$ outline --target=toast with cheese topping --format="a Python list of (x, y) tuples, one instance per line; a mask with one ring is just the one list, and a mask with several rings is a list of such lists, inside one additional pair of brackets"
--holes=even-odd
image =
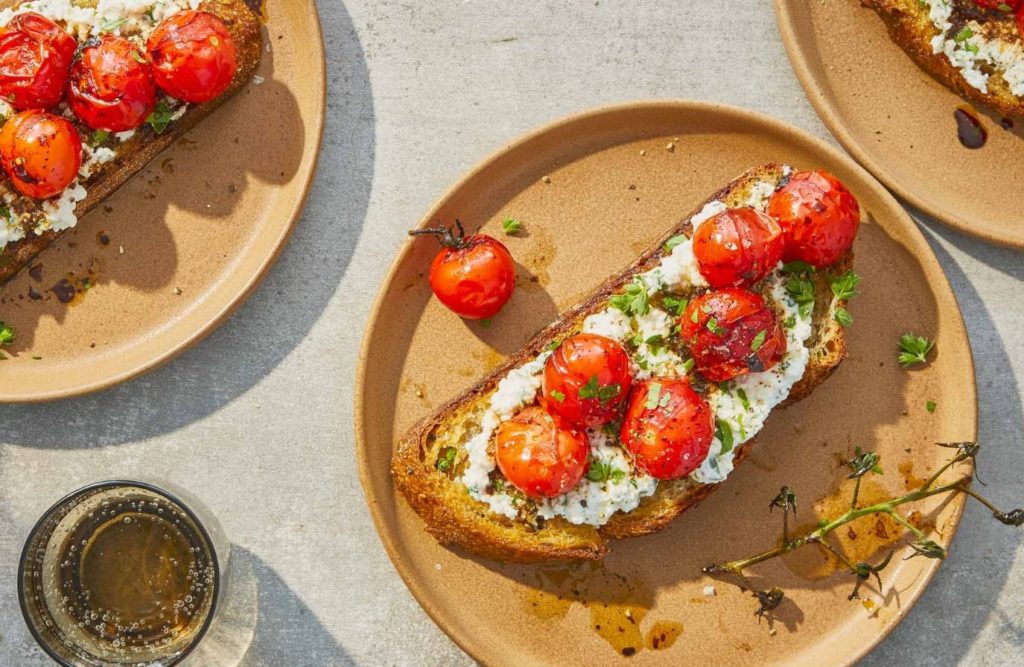
[(973, 0), (861, 0), (863, 5), (876, 11), (885, 23), (892, 38), (919, 66), (939, 81), (967, 99), (987, 106), (1006, 116), (1024, 116), (1024, 39), (1009, 6), (989, 9), (980, 6)]
[[(691, 476), (671, 481), (653, 481), (640, 471), (630, 470), (625, 479), (598, 483), (584, 477), (566, 500), (534, 501), (508, 487), (491, 464), (490, 483), (481, 482), (482, 444), (494, 453), (487, 428), (496, 410), (509, 412), (535, 402), (543, 360), (562, 339), (582, 331), (595, 331), (603, 316), (611, 313), (610, 298), (632, 284), (641, 284), (651, 276), (675, 274), (676, 256), (686, 256), (686, 249), (668, 241), (691, 236), (694, 226), (714, 211), (748, 205), (762, 208), (771, 194), (788, 180), (791, 168), (769, 163), (748, 171), (717, 192), (620, 273), (609, 278), (582, 301), (563, 313), (495, 371), (415, 425), (397, 442), (391, 465), (395, 484), (437, 540), (492, 559), (525, 562), (603, 558), (609, 549), (609, 539), (639, 536), (655, 532), (711, 494), (732, 467), (745, 459), (753, 443), (752, 437), (727, 451), (719, 434), (705, 464)], [(852, 264), (852, 251), (833, 265), (805, 276), (813, 285), (813, 306), (801, 311), (800, 335), (794, 337), (802, 346), (791, 361), (789, 385), (771, 401), (780, 407), (802, 399), (829, 376), (846, 356), (844, 330), (833, 316), (845, 303), (834, 297), (828, 278), (846, 272)], [(597, 431), (590, 432), (592, 454), (602, 454), (621, 467), (624, 454)], [(752, 288), (782, 302), (789, 298), (779, 290), (779, 274)], [(701, 394), (727, 400), (729, 390), (690, 378)], [(752, 385), (774, 370), (751, 374), (742, 402), (755, 401)], [(607, 501), (607, 511), (595, 515), (595, 505)], [(793, 304), (776, 304), (784, 310)], [(605, 490), (614, 497), (601, 497)]]
[[(248, 83), (260, 62), (263, 50), (260, 25), (263, 0), (202, 0), (202, 2), (183, 2), (183, 7), (195, 6), (200, 10), (214, 14), (224, 22), (235, 43), (238, 68), (229, 86), (223, 94), (211, 102), (195, 105), (185, 105), (165, 97), (158, 108), (165, 117), (129, 132), (116, 134), (95, 132), (75, 120), (62, 102), (56, 111), (72, 120), (82, 138), (84, 158), (79, 178), (61, 195), (50, 200), (37, 200), (20, 194), (5, 183), (0, 195), (0, 287), (29, 264), (33, 258), (75, 225), (78, 219), (96, 207), (160, 153)], [(45, 2), (2, 3), (7, 12), (31, 9), (45, 14)], [(54, 16), (55, 20), (81, 41), (91, 37), (88, 26), (70, 25), (60, 17)], [(122, 20), (108, 24), (130, 35), (135, 20)], [(87, 1), (81, 6), (92, 6)]]

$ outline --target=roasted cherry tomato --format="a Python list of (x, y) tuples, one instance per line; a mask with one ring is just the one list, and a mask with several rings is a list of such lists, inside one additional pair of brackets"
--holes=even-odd
[(751, 208), (739, 208), (727, 210), (702, 223), (693, 236), (693, 251), (701, 273), (712, 287), (748, 286), (764, 278), (780, 261), (783, 251), (783, 240), (781, 227), (774, 219)]
[(496, 436), (495, 457), (499, 468), (506, 479), (518, 489), (529, 496), (536, 498), (551, 498), (564, 494), (575, 486), (588, 469), (589, 441), (585, 432), (574, 428), (536, 405), (524, 409), (499, 426)]
[(34, 12), (14, 16), (5, 27), (0, 27), (0, 95), (18, 109), (45, 109), (55, 106), (62, 98), (67, 84), (69, 71), (77, 46), (76, 41), (52, 20)]
[(482, 319), (495, 315), (509, 299), (515, 287), (515, 263), (506, 247), (493, 237), (479, 234), (466, 237), (461, 223), (456, 222), (457, 233), (442, 227), (411, 231), (412, 235), (432, 234), (438, 237), (443, 247), (432, 262), (429, 274), (429, 282), (434, 293), (445, 306), (462, 317), (469, 319)]
[(860, 210), (857, 201), (841, 182), (824, 171), (794, 173), (787, 184), (775, 192), (769, 201), (767, 213), (779, 221), (782, 228), (785, 242), (783, 257), (786, 261), (799, 260), (817, 267), (823, 267), (835, 262), (850, 249), (859, 228)]
[(988, 9), (999, 9), (1008, 8), (1011, 10), (1017, 10), (1020, 6), (1023, 0), (975, 0), (976, 4), (981, 7)]
[(1016, 21), (1018, 29), (1023, 38), (1024, 36), (1024, 3), (1016, 11)]
[(574, 426), (589, 427), (606, 423), (614, 419), (628, 394), (631, 383), (629, 354), (619, 342), (603, 336), (591, 334), (578, 334), (565, 340), (551, 355), (545, 365), (543, 383), (543, 401), (548, 411), (561, 417)]
[(7, 121), (0, 132), (0, 161), (16, 189), (24, 195), (39, 199), (49, 198), (62, 192), (77, 176), (82, 160), (82, 144), (77, 130), (67, 119), (44, 111), (28, 110), (20, 112)]
[(722, 382), (747, 373), (767, 370), (779, 362), (786, 351), (785, 334), (774, 311), (766, 305), (762, 297), (746, 289), (730, 288), (703, 294), (690, 300), (680, 320), (680, 336), (689, 346), (697, 368), (706, 379), (715, 382)]
[(107, 34), (86, 43), (72, 66), (67, 100), (74, 114), (85, 124), (94, 129), (116, 132), (131, 130), (143, 124), (155, 106), (156, 91), (150, 63), (132, 42), (124, 38)]
[(219, 97), (229, 85), (237, 70), (236, 48), (227, 27), (217, 16), (206, 12), (186, 10), (174, 14), (160, 23), (148, 39), (147, 48), (153, 67), (153, 75), (158, 86), (172, 96), (189, 103), (203, 103)]
[(706, 401), (696, 393), (686, 379), (656, 378), (639, 382), (634, 386), (620, 432), (621, 443), (635, 456), (637, 465), (655, 478), (664, 480), (681, 478), (693, 472), (707, 457), (713, 438), (714, 431), (711, 410)]

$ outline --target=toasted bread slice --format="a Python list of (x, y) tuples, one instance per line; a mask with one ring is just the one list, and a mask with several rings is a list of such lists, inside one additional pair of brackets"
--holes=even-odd
[[(940, 0), (861, 0), (864, 6), (874, 9), (886, 24), (892, 38), (921, 68), (968, 100), (990, 107), (1005, 116), (1024, 116), (1024, 94), (1015, 94), (1010, 84), (1003, 75), (1003, 69), (981, 60), (977, 68), (984, 76), (956, 67), (944, 51), (935, 52), (932, 40), (942, 35), (958, 49), (975, 49), (980, 40), (1000, 41), (1015, 53), (1024, 48), (1024, 41), (1011, 12), (980, 7), (972, 0), (943, 0), (949, 6), (948, 29), (937, 27), (931, 16), (931, 3)], [(1018, 83), (1017, 93), (1024, 92)]]
[[(468, 550), (493, 559), (520, 562), (602, 558), (608, 551), (608, 539), (640, 536), (661, 530), (673, 519), (708, 496), (718, 485), (701, 485), (687, 478), (659, 484), (656, 491), (629, 513), (616, 513), (604, 526), (576, 525), (558, 516), (537, 525), (505, 518), (470, 496), (456, 473), (441, 473), (436, 466), (443, 449), (454, 446), (464, 451), (464, 442), (472, 432), (497, 384), (510, 370), (532, 360), (553, 342), (579, 331), (585, 317), (606, 308), (609, 297), (642, 272), (657, 264), (666, 253), (665, 241), (678, 234), (690, 235), (692, 213), (622, 272), (610, 278), (583, 301), (570, 308), (485, 379), (414, 426), (396, 445), (391, 468), (397, 486), (424, 521), (429, 532), (443, 544), (456, 544)], [(819, 271), (814, 276), (816, 293), (813, 332), (807, 343), (811, 354), (804, 375), (791, 389), (787, 403), (801, 399), (827, 378), (845, 357), (844, 328), (834, 321), (832, 308), (844, 305), (834, 300), (825, 272)], [(717, 199), (732, 208), (746, 202), (760, 182), (781, 183), (786, 173), (781, 165), (768, 164), (750, 170), (708, 199), (695, 212)], [(852, 264), (850, 253), (828, 271), (843, 272)], [(737, 449), (736, 463), (748, 454), (753, 439)]]
[[(238, 70), (225, 93), (215, 100), (201, 105), (190, 105), (160, 134), (150, 124), (144, 124), (127, 140), (117, 143), (112, 138), (106, 141), (116, 149), (115, 159), (98, 166), (87, 178), (78, 180), (88, 193), (74, 208), (75, 217), (80, 218), (97, 206), (146, 165), (150, 161), (247, 84), (252, 78), (263, 53), (260, 22), (263, 0), (204, 0), (199, 8), (218, 16), (226, 25), (233, 38), (237, 53)], [(50, 228), (38, 234), (31, 221), (33, 212), (42, 212), (43, 202), (18, 195), (9, 205), (9, 209), (16, 209), (26, 215), (24, 237), (0, 247), (0, 286), (29, 264), (35, 256), (69, 230), (56, 231)], [(79, 126), (80, 132), (87, 138), (92, 132), (83, 126)]]

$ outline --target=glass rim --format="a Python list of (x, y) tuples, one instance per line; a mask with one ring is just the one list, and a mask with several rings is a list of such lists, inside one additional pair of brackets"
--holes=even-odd
[(219, 558), (213, 541), (205, 526), (193, 510), (176, 495), (151, 483), (126, 479), (114, 479), (91, 483), (66, 494), (46, 509), (30, 530), (23, 546), (19, 559), (17, 588), (20, 608), (26, 625), (36, 642), (50, 658), (62, 667), (77, 667), (57, 654), (47, 643), (30, 618), (25, 589), (25, 569), (29, 558), (32, 542), (56, 510), (87, 492), (109, 488), (134, 487), (149, 491), (163, 497), (184, 511), (208, 546), (215, 574), (211, 604), (206, 618), (193, 639), (172, 661), (166, 663), (167, 667), (177, 665), (193, 652), (208, 632), (217, 611), (221, 586), (221, 575)]

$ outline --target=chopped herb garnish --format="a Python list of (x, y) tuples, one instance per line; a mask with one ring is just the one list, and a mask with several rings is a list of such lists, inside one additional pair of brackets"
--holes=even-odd
[(676, 247), (688, 240), (685, 235), (677, 235), (670, 238), (664, 245), (665, 250), (670, 252)]
[(657, 334), (649, 337), (643, 341), (647, 346), (651, 352), (656, 354), (665, 347), (666, 343), (664, 336)]
[(480, 320), (480, 323), (483, 328), (490, 328), (492, 324), (492, 322), (491, 318), (485, 318)]
[(692, 357), (686, 359), (683, 364), (683, 374), (688, 374), (692, 369), (694, 365), (694, 360)]
[(736, 394), (740, 399), (743, 406), (745, 410), (750, 411), (750, 403), (745, 390), (741, 387), (736, 390)]
[(937, 405), (934, 401), (930, 400), (926, 402), (926, 408), (929, 413), (934, 413), (936, 409)]
[(837, 308), (833, 319), (842, 326), (847, 327), (853, 323), (853, 316), (844, 308)]
[(927, 337), (917, 336), (911, 333), (905, 333), (900, 337), (898, 360), (901, 366), (907, 368), (919, 363), (925, 363), (927, 355), (934, 346), (934, 341), (930, 341)]
[(561, 345), (562, 341), (561, 339), (556, 339), (548, 344), (545, 349), (552, 352), (558, 348)]
[(565, 394), (563, 392), (556, 390), (551, 390), (551, 397), (559, 403), (564, 402), (565, 398)]
[(522, 223), (517, 219), (510, 217), (506, 217), (502, 223), (502, 230), (505, 235), (512, 235), (520, 232), (523, 228)]
[(131, 53), (132, 58), (137, 62), (145, 64), (147, 61), (139, 51), (133, 50)]
[(608, 385), (600, 386), (596, 375), (592, 375), (588, 381), (579, 389), (578, 393), (579, 399), (588, 399), (597, 398), (602, 403), (607, 403), (621, 394), (621, 387), (618, 383)]
[(788, 329), (795, 327), (796, 323), (796, 317), (791, 315), (785, 319), (783, 323), (784, 327)]
[(725, 454), (731, 451), (733, 447), (733, 435), (731, 427), (727, 421), (720, 419), (716, 419), (716, 427), (715, 436), (723, 444), (719, 455)]
[(709, 317), (705, 327), (711, 332), (717, 335), (721, 336), (725, 332), (724, 328), (718, 326), (718, 320), (714, 317)]
[(165, 102), (161, 101), (156, 106), (151, 114), (147, 117), (146, 121), (154, 130), (157, 134), (161, 134), (167, 129), (173, 118), (174, 112)]
[(695, 309), (692, 313), (690, 318), (692, 323), (697, 323), (699, 319), (699, 314), (698, 310)]
[(437, 470), (443, 473), (447, 473), (453, 469), (457, 452), (454, 447), (446, 447), (441, 450), (436, 463)]
[(0, 345), (11, 345), (15, 340), (15, 333), (12, 327), (0, 321)]
[(648, 385), (648, 391), (646, 399), (645, 408), (649, 410), (652, 410), (658, 407), (662, 386), (660, 382), (653, 382)]
[(102, 144), (110, 137), (110, 132), (103, 130), (96, 130), (92, 135), (92, 143), (96, 145)]
[(765, 341), (766, 335), (766, 330), (760, 330), (751, 342), (751, 350), (756, 353), (763, 345)]
[(593, 374), (588, 381), (578, 390), (578, 397), (581, 399), (588, 399), (596, 397), (599, 388), (597, 376)]
[(961, 30), (953, 37), (956, 42), (963, 42), (968, 39), (974, 35), (973, 30), (968, 26), (966, 26)]
[(639, 278), (635, 278), (634, 282), (626, 285), (623, 293), (614, 295), (610, 299), (610, 304), (614, 307), (627, 314), (637, 316), (646, 314), (650, 311), (649, 297), (646, 288)]
[(112, 31), (118, 28), (127, 22), (127, 18), (123, 18), (115, 20), (104, 23), (99, 26), (99, 32), (107, 32)]

